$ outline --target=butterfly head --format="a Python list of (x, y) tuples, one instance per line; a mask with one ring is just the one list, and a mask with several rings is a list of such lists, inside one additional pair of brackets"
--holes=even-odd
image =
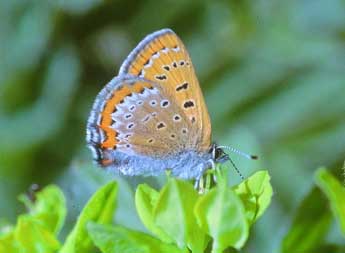
[(221, 147), (214, 143), (211, 147), (209, 152), (212, 154), (212, 158), (214, 162), (219, 163), (224, 163), (229, 160), (229, 155), (225, 153), (223, 149)]

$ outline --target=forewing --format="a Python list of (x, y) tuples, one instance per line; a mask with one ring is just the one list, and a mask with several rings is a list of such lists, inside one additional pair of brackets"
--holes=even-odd
[(211, 126), (209, 116), (199, 84), (189, 55), (183, 43), (173, 31), (169, 29), (163, 29), (147, 36), (131, 53), (123, 64), (120, 69), (119, 75), (130, 74), (152, 81), (161, 85), (163, 90), (172, 98), (190, 123), (191, 131), (195, 136), (189, 136), (193, 143), (195, 139), (197, 144), (195, 148), (201, 151), (205, 151), (209, 149), (211, 140)]

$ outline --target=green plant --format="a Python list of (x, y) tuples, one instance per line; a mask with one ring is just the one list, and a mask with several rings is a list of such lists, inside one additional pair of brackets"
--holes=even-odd
[(326, 237), (329, 233), (331, 227), (332, 217), (334, 217), (337, 221), (344, 237), (345, 235), (345, 189), (335, 177), (324, 169), (319, 169), (315, 174), (315, 181), (316, 185), (304, 199), (298, 209), (290, 229), (284, 237), (281, 248), (281, 252), (285, 253), (292, 252), (314, 253), (317, 252), (345, 252), (344, 246), (337, 245), (326, 242)]
[(91, 198), (83, 209), (73, 229), (62, 246), (58, 240), (57, 236), (65, 217), (66, 211), (64, 196), (57, 186), (48, 186), (38, 193), (34, 203), (24, 194), (21, 198), (29, 210), (27, 214), (19, 215), (17, 225), (12, 227), (2, 234), (0, 241), (0, 252), (47, 252), (76, 253), (97, 252), (97, 248), (103, 253), (152, 252), (222, 252), (226, 249), (241, 249), (248, 238), (250, 226), (260, 217), (268, 206), (272, 195), (272, 190), (267, 171), (259, 171), (238, 185), (229, 188), (224, 177), (220, 172), (217, 176), (218, 184), (214, 187), (206, 190), (205, 194), (198, 194), (190, 182), (170, 178), (163, 188), (158, 191), (143, 183), (136, 188), (135, 201), (138, 214), (150, 234), (132, 230), (122, 226), (116, 225), (112, 222), (116, 205), (117, 183), (111, 182), (100, 188)]
[[(146, 184), (138, 185), (135, 195), (135, 203), (138, 214), (149, 233), (140, 232), (112, 223), (116, 206), (118, 186), (116, 182), (110, 182), (99, 189), (90, 199), (81, 212), (74, 227), (62, 245), (57, 238), (66, 216), (66, 205), (64, 197), (60, 189), (53, 185), (47, 186), (36, 194), (34, 202), (28, 195), (21, 195), (19, 199), (27, 206), (28, 213), (20, 215), (15, 226), (3, 226), (0, 232), (0, 253), (6, 253), (19, 252), (42, 253), (58, 252), (63, 253), (76, 253), (99, 252), (105, 253), (196, 252), (238, 252), (243, 247), (249, 236), (250, 228), (268, 207), (272, 194), (272, 188), (269, 182), (270, 178), (267, 171), (259, 171), (234, 187), (228, 187), (224, 174), (217, 174), (217, 185), (211, 189), (206, 188), (204, 194), (198, 194), (190, 182), (169, 178), (166, 184), (158, 191)], [(314, 176), (316, 185), (306, 197), (299, 207), (295, 218), (281, 245), (281, 252), (301, 252), (305, 253), (318, 252), (344, 252), (344, 246), (328, 243), (325, 239), (329, 232), (332, 221), (336, 220), (343, 235), (345, 235), (345, 189), (337, 179), (324, 169), (319, 169)]]

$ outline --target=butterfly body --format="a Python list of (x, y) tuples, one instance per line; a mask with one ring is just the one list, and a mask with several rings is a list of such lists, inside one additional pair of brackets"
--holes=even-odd
[(172, 30), (164, 29), (147, 36), (130, 54), (121, 67), (118, 76), (112, 79), (97, 96), (89, 117), (87, 127), (87, 143), (93, 153), (94, 159), (100, 165), (120, 172), (126, 175), (157, 175), (168, 169), (171, 171), (172, 175), (185, 179), (200, 178), (204, 171), (216, 162), (224, 160), (224, 153), (215, 145), (211, 145), (211, 125), (207, 110), (191, 60), (182, 42)]
[(166, 170), (170, 170), (172, 175), (180, 178), (187, 179), (198, 178), (205, 170), (211, 166), (209, 162), (212, 157), (211, 153), (200, 153), (190, 150), (186, 150), (179, 153), (165, 156), (159, 158), (141, 155), (132, 156), (121, 152), (104, 152), (104, 156), (113, 161), (108, 167), (109, 169), (122, 172), (122, 174), (130, 176), (138, 175), (155, 176), (162, 174)]

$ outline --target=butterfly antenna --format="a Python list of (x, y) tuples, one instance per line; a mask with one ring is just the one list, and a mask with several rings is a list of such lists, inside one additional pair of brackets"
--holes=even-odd
[(229, 160), (237, 173), (238, 173), (242, 180), (244, 180), (244, 177), (243, 176), (233, 161), (229, 156), (228, 158)]
[(242, 156), (248, 159), (257, 160), (258, 158), (259, 157), (255, 155), (251, 155), (243, 152), (232, 147), (228, 146), (218, 146), (218, 148), (220, 148), (225, 149), (237, 154)]

